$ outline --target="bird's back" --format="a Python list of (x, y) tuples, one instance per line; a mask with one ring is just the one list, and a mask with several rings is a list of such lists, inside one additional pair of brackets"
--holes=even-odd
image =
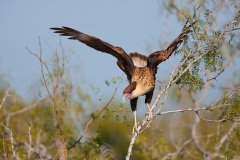
[(129, 55), (131, 58), (133, 62), (135, 67), (143, 67), (147, 66), (147, 56), (140, 54), (136, 52), (132, 53), (129, 54)]

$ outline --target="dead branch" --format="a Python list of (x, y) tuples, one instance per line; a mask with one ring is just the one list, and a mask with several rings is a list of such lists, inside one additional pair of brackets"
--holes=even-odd
[(5, 95), (0, 105), (0, 111), (2, 107), (5, 102), (7, 97), (10, 96), (9, 93), (9, 87), (5, 93)]
[[(40, 64), (42, 77), (44, 84), (44, 86), (47, 91), (48, 95), (51, 99), (53, 103), (53, 107), (56, 117), (57, 124), (62, 143), (64, 146), (64, 150), (59, 153), (58, 153), (61, 158), (62, 153), (64, 156), (66, 160), (67, 158), (67, 152), (66, 143), (64, 137), (64, 133), (61, 122), (59, 113), (57, 108), (58, 108), (57, 104), (59, 92), (59, 86), (62, 81), (64, 70), (64, 68), (57, 67), (58, 71), (62, 74), (56, 76), (56, 81), (54, 81), (54, 76), (51, 72), (47, 64), (42, 60), (42, 56), (43, 52), (40, 38), (39, 36), (39, 47), (40, 51), (39, 55), (35, 53), (31, 52), (27, 47), (28, 52), (33, 55), (39, 60)], [(44, 69), (48, 70), (47, 71), (47, 75), (49, 76), (51, 84), (52, 92), (51, 92), (48, 84), (47, 79), (44, 72)], [(65, 64), (64, 57), (64, 50), (63, 50), (61, 42), (60, 41), (60, 46), (62, 50), (62, 67), (64, 67), (64, 62)], [(55, 65), (59, 65), (59, 62), (57, 58), (57, 64)], [(58, 56), (57, 57), (58, 59)]]
[(1, 125), (5, 128), (5, 132), (9, 135), (11, 144), (11, 148), (13, 155), (14, 158), (19, 159), (20, 159), (16, 153), (14, 146), (14, 140), (13, 135), (11, 130), (2, 123)]
[(172, 159), (172, 157), (173, 157), (179, 154), (184, 148), (186, 146), (191, 142), (192, 142), (192, 139), (190, 139), (186, 141), (179, 147), (176, 148), (178, 148), (176, 152), (169, 153), (162, 158), (160, 159), (164, 160), (168, 160), (169, 158)]

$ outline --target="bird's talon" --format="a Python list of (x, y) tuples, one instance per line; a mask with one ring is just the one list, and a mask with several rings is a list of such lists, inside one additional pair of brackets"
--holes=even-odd
[(133, 129), (132, 134), (136, 133), (134, 132), (137, 131), (138, 124), (137, 124), (133, 126)]
[(151, 121), (150, 120), (153, 116), (153, 112), (151, 111), (147, 112), (146, 115), (147, 121)]

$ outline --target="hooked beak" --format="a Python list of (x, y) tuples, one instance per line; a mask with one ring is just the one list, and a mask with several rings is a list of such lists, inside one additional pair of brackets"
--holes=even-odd
[(123, 96), (123, 102), (127, 101), (126, 100), (131, 98), (131, 93), (125, 93)]

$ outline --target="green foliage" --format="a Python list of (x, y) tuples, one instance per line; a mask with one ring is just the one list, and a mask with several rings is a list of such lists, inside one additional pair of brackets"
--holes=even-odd
[[(110, 105), (106, 111), (102, 113), (103, 114), (95, 119), (94, 120), (90, 130), (90, 135), (94, 134), (96, 137), (96, 133), (100, 133), (98, 135), (103, 137), (106, 141), (104, 141), (105, 143), (106, 144), (102, 144), (103, 148), (107, 146), (107, 147), (111, 147), (106, 150), (110, 154), (113, 159), (124, 159), (124, 158), (126, 154), (126, 149), (129, 143), (129, 133), (131, 132), (132, 122), (129, 125), (129, 117), (132, 117), (125, 111), (127, 111), (123, 106), (119, 107), (116, 105), (119, 103), (115, 103), (117, 104)], [(101, 155), (102, 157), (106, 154), (102, 153)], [(102, 159), (106, 159), (108, 158), (104, 158)]]
[[(185, 54), (182, 59), (181, 62), (185, 62), (184, 63), (176, 75), (176, 77), (181, 73), (183, 72), (183, 75), (178, 79), (177, 83), (180, 87), (187, 86), (189, 87), (189, 91), (195, 93), (200, 90), (202, 89), (203, 83), (203, 78), (205, 78), (201, 76), (201, 72), (208, 72), (206, 71), (215, 72), (220, 72), (222, 69), (223, 58), (221, 50), (224, 40), (223, 35), (218, 31), (210, 30), (210, 35), (208, 30), (208, 33), (206, 29), (206, 28), (210, 28), (211, 24), (208, 20), (210, 19), (208, 18), (207, 17), (205, 21), (201, 20), (198, 20), (198, 25), (194, 28), (194, 32), (190, 33), (194, 41), (193, 46), (185, 46), (178, 52), (181, 53), (185, 53)], [(192, 66), (188, 69), (189, 64), (190, 65)], [(197, 17), (193, 17), (194, 20)], [(203, 57), (201, 58), (199, 60), (199, 57)], [(210, 14), (209, 12), (208, 15)]]
[(118, 77), (112, 77), (111, 80), (105, 80), (105, 84), (108, 86), (110, 86), (112, 84), (117, 84), (119, 80), (120, 82), (122, 79), (122, 77), (120, 76), (116, 76)]
[(226, 107), (223, 108), (221, 113), (219, 117), (219, 119), (233, 120), (240, 117), (240, 96), (239, 91), (235, 91), (233, 95), (229, 98), (225, 98), (222, 100), (222, 104), (226, 106)]
[(199, 76), (198, 74), (194, 74), (188, 71), (186, 73), (181, 76), (181, 78), (175, 83), (181, 88), (185, 86), (188, 86), (190, 92), (196, 93), (197, 91), (201, 90), (203, 86), (203, 82), (201, 81), (203, 81)]
[(103, 156), (105, 160), (106, 159), (112, 159), (111, 156), (111, 150), (107, 143), (106, 143), (107, 141), (102, 132), (101, 129), (96, 133), (98, 135), (91, 137), (89, 137), (83, 144), (79, 146), (80, 155), (84, 154), (83, 155), (84, 159), (97, 159), (100, 157), (98, 156)]
[(240, 147), (239, 139), (236, 138), (236, 135), (235, 137), (233, 133), (233, 136), (229, 137), (228, 139), (228, 143), (227, 143), (220, 148), (221, 151), (224, 155), (226, 159), (230, 160), (235, 159), (233, 158), (237, 155), (239, 155), (239, 151)]
[[(231, 53), (232, 45), (234, 44), (233, 39), (235, 35), (234, 33), (229, 33), (227, 36), (226, 33), (222, 28), (218, 28), (214, 27), (217, 21), (215, 14), (210, 7), (212, 5), (206, 5), (207, 2), (203, 1), (197, 2), (193, 1), (194, 5), (192, 12), (193, 14), (189, 14), (187, 15), (190, 22), (197, 21), (197, 25), (194, 25), (192, 32), (186, 40), (184, 41), (183, 46), (177, 53), (184, 54), (181, 61), (185, 63), (178, 69), (174, 78), (178, 77), (177, 82), (180, 88), (188, 86), (189, 87), (189, 91), (195, 93), (201, 90), (204, 83), (204, 79), (206, 79), (206, 73), (213, 72), (217, 74), (221, 72), (223, 68), (224, 55), (226, 51)], [(236, 13), (235, 21), (227, 22), (224, 27), (230, 29), (236, 27), (239, 22), (239, 13)], [(191, 43), (185, 43), (189, 40), (194, 41)], [(228, 50), (223, 50), (223, 47), (228, 48)], [(189, 65), (192, 66), (185, 71)], [(203, 12), (205, 14), (199, 14), (199, 12)], [(235, 3), (231, 4), (235, 6)], [(178, 76), (182, 74), (179, 78)]]
[(163, 133), (160, 128), (161, 127), (155, 126), (150, 127), (152, 128), (147, 129), (144, 133), (140, 135), (135, 146), (132, 159), (135, 160), (139, 159), (143, 160), (154, 159), (159, 159), (159, 157), (163, 157), (165, 154), (169, 153), (170, 149), (169, 145)]

